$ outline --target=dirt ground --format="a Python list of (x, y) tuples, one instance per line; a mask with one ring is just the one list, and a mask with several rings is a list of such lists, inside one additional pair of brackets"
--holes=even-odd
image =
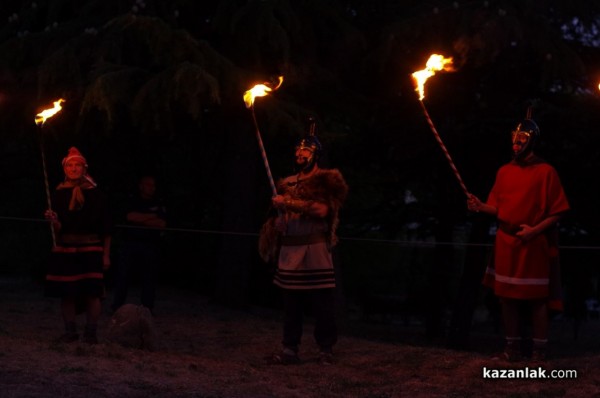
[[(554, 358), (540, 365), (526, 362), (508, 364), (490, 359), (490, 340), (475, 335), (479, 348), (467, 352), (420, 344), (400, 327), (392, 325), (349, 329), (343, 331), (336, 349), (336, 363), (328, 366), (318, 364), (310, 323), (306, 328), (301, 354), (303, 363), (291, 366), (268, 365), (263, 358), (278, 348), (281, 325), (278, 311), (260, 309), (232, 310), (209, 303), (207, 299), (189, 292), (173, 289), (161, 289), (154, 322), (159, 336), (159, 348), (153, 352), (123, 347), (103, 340), (102, 333), (111, 318), (107, 312), (103, 314), (99, 329), (100, 345), (90, 346), (82, 343), (58, 344), (52, 342), (62, 331), (57, 300), (43, 298), (41, 286), (26, 280), (0, 278), (0, 397), (199, 397), (206, 398), (229, 397), (318, 397), (322, 398), (353, 397), (383, 398), (388, 397), (600, 397), (600, 357), (598, 320), (585, 321), (581, 326), (578, 338), (574, 340), (570, 321), (553, 321), (552, 332)], [(577, 378), (547, 379), (485, 379), (484, 370), (540, 368), (547, 372), (577, 370)], [(397, 334), (396, 342), (388, 337)]]

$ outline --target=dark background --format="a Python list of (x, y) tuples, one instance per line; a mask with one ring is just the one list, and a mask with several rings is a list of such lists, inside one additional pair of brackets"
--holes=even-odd
[[(270, 189), (257, 143), (251, 113), (244, 105), (242, 94), (253, 85), (284, 75), (282, 88), (256, 102), (255, 112), (274, 176), (279, 178), (291, 173), (293, 143), (307, 131), (310, 116), (317, 120), (317, 133), (325, 148), (324, 165), (341, 169), (351, 189), (341, 216), (341, 243), (335, 253), (348, 306), (368, 314), (370, 310), (425, 314), (429, 332), (438, 334), (444, 310), (458, 304), (465, 309), (481, 300), (478, 280), (491, 242), (492, 220), (467, 214), (463, 193), (427, 123), (409, 74), (423, 68), (430, 54), (439, 53), (454, 59), (455, 73), (440, 73), (428, 81), (425, 104), (469, 190), (485, 199), (498, 167), (510, 160), (510, 132), (531, 106), (542, 135), (538, 153), (557, 168), (573, 209), (561, 224), (564, 286), (574, 314), (586, 298), (596, 298), (597, 248), (600, 220), (596, 174), (599, 167), (600, 83), (599, 3), (585, 0), (569, 1), (325, 1), (321, 0), (211, 1), (40, 0), (27, 2), (6, 0), (0, 4), (0, 170), (3, 186), (0, 202), (0, 273), (42, 279), (51, 236), (41, 217), (46, 205), (40, 143), (44, 149), (51, 188), (63, 178), (60, 163), (70, 146), (77, 146), (88, 160), (90, 173), (109, 195), (116, 214), (140, 173), (155, 172), (171, 220), (164, 241), (163, 282), (189, 287), (229, 305), (276, 305), (269, 269), (256, 254), (256, 235), (269, 210)], [(60, 97), (66, 99), (63, 110), (38, 130), (33, 116)]]

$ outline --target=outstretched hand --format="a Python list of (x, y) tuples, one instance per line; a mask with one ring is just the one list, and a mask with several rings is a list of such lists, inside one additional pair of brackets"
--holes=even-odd
[(479, 198), (478, 198), (474, 195), (470, 193), (468, 195), (467, 202), (467, 206), (468, 210), (475, 212), (480, 212), (483, 206), (483, 204)]
[(58, 217), (57, 213), (50, 209), (49, 209), (45, 211), (44, 215), (45, 219), (46, 219), (53, 222), (58, 222)]

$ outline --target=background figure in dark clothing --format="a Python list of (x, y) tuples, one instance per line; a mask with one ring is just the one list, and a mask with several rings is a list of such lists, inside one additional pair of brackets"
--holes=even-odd
[(124, 239), (117, 262), (115, 288), (112, 308), (113, 312), (125, 303), (129, 287), (135, 275), (140, 278), (141, 288), (141, 304), (153, 311), (155, 302), (155, 294), (160, 255), (162, 233), (161, 229), (166, 226), (166, 211), (163, 202), (156, 197), (156, 181), (153, 176), (145, 175), (138, 181), (138, 194), (131, 197), (125, 215), (126, 224), (131, 227), (126, 228), (123, 235)]

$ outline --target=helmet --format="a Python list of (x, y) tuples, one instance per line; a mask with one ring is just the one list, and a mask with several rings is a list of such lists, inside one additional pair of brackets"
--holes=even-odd
[(540, 130), (536, 123), (531, 119), (523, 119), (511, 133), (513, 146), (513, 155), (516, 160), (523, 160), (531, 153), (540, 136)]
[(315, 155), (318, 157), (322, 151), (322, 146), (320, 142), (316, 136), (309, 136), (299, 140), (296, 144), (295, 147), (296, 150), (301, 148), (310, 150)]
[[(309, 135), (299, 140), (295, 145), (296, 161), (296, 165), (304, 172), (308, 172), (314, 168), (320, 158), (322, 151), (322, 146), (315, 134), (315, 123), (311, 119), (311, 123)], [(301, 150), (307, 150), (311, 154), (307, 157), (298, 152)]]
[(540, 131), (538, 125), (531, 119), (525, 119), (519, 123), (516, 128), (515, 131), (521, 131), (526, 132), (532, 135), (535, 139), (539, 138), (540, 134)]

